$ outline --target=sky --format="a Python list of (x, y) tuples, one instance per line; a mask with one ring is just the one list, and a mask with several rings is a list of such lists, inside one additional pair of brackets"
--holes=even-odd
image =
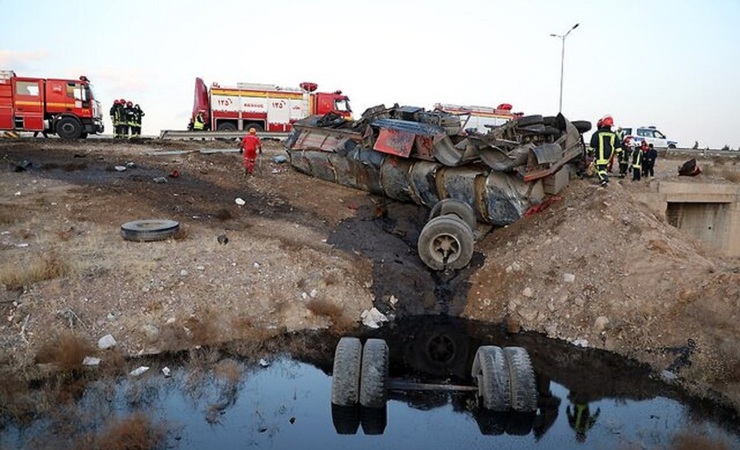
[[(571, 120), (595, 120), (610, 113), (618, 126), (655, 126), (684, 147), (740, 148), (740, 0), (629, 0), (625, 1), (577, 0), (361, 1), (343, 0), (206, 0), (129, 0), (122, 2), (83, 0), (0, 0), (0, 69), (14, 70), (18, 76), (76, 78), (83, 74), (91, 79), (104, 111), (106, 134), (112, 131), (107, 112), (114, 99), (123, 97), (141, 105), (144, 112), (143, 135), (157, 135), (164, 129), (185, 130), (192, 108), (195, 77), (226, 86), (241, 82), (264, 83), (295, 87), (304, 80), (318, 83), (320, 91), (341, 90), (349, 96), (356, 117), (370, 106), (399, 104), (432, 108), (435, 102), (487, 106), (509, 103), (525, 114), (553, 115), (558, 113), (561, 75), (561, 54), (564, 42), (562, 113)], [(563, 35), (576, 23), (580, 24), (563, 40), (550, 34)]]

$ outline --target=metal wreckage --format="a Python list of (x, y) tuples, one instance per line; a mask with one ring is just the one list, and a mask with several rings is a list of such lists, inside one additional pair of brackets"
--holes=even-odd
[(285, 143), (292, 167), (305, 174), (400, 201), (414, 203), (431, 208), (429, 219), (418, 237), (418, 253), (423, 262), (433, 270), (462, 269), (472, 258), (477, 221), (501, 227), (514, 222), (567, 185), (572, 166), (585, 158), (585, 147), (582, 135), (592, 127), (588, 121), (570, 121), (561, 114), (549, 117), (538, 115), (518, 116), (499, 126), (488, 126), (487, 132), (465, 129), (465, 117), (437, 110), (428, 111), (420, 107), (378, 105), (365, 111), (359, 120), (349, 121), (332, 113), (321, 116), (311, 116), (295, 123), (293, 131)]

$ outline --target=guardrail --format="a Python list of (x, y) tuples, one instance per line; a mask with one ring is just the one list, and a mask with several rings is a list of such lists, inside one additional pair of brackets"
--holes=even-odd
[[(159, 139), (170, 140), (200, 140), (223, 139), (240, 139), (248, 132), (242, 131), (193, 131), (171, 130), (161, 130)], [(275, 139), (282, 140), (289, 136), (290, 132), (260, 132), (256, 132), (258, 137), (266, 139)]]
[(736, 157), (740, 157), (740, 150), (730, 150), (708, 149), (679, 148), (678, 148), (673, 149), (661, 149), (658, 151), (665, 151), (669, 155), (675, 155), (684, 154), (696, 156), (701, 156), (705, 157), (710, 156)]

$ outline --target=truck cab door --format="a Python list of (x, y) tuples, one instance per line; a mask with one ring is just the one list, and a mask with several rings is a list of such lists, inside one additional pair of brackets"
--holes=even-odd
[(44, 80), (32, 79), (14, 78), (12, 88), (14, 92), (14, 128), (18, 130), (37, 131), (44, 131)]

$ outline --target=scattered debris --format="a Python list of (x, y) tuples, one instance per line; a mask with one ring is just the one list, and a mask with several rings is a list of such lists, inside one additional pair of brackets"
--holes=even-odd
[(158, 184), (162, 184), (167, 183), (167, 178), (160, 176), (161, 177), (157, 177), (153, 178), (153, 181)]
[(137, 377), (143, 374), (150, 369), (149, 368), (148, 366), (140, 366), (129, 373), (130, 377), (131, 376)]
[(372, 309), (363, 311), (361, 315), (362, 323), (369, 328), (376, 329), (380, 327), (383, 322), (388, 322), (388, 318), (382, 313), (374, 307)]
[(235, 202), (238, 206), (243, 206), (247, 203), (241, 198), (237, 198), (236, 197)]
[(563, 281), (567, 283), (573, 283), (575, 280), (575, 275), (570, 273), (564, 273), (563, 276)]
[(83, 360), (82, 364), (84, 365), (82, 366), (97, 366), (100, 364), (101, 360), (100, 358), (86, 356)]
[(109, 349), (116, 346), (117, 344), (116, 340), (114, 338), (111, 334), (108, 334), (99, 339), (98, 344), (98, 348), (103, 349)]
[(32, 163), (26, 160), (23, 160), (23, 161), (17, 164), (14, 169), (14, 172), (22, 172), (28, 170), (32, 165)]
[(119, 172), (123, 172), (127, 170), (127, 166), (117, 165), (113, 167), (115, 168), (114, 169)]
[(224, 245), (228, 244), (229, 240), (229, 238), (224, 234), (217, 236), (217, 240), (219, 244)]
[(180, 172), (177, 170), (173, 170), (168, 176), (172, 178), (179, 178), (180, 176)]
[(271, 160), (273, 163), (280, 164), (287, 162), (287, 158), (285, 156), (281, 155), (276, 155), (278, 156), (274, 156)]
[(264, 368), (269, 367), (270, 363), (266, 360), (264, 359), (260, 359), (259, 361), (259, 365)]
[(698, 175), (702, 172), (695, 158), (691, 159), (678, 168), (678, 176), (694, 176)]
[(165, 378), (169, 378), (171, 375), (171, 369), (165, 366), (166, 367), (162, 368), (162, 373)]

